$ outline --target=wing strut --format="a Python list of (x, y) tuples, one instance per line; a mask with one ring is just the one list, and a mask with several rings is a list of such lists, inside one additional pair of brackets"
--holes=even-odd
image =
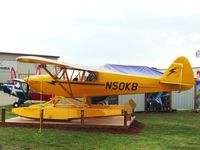
[[(70, 92), (62, 85), (56, 77), (52, 75), (52, 73), (45, 67), (47, 66), (43, 66), (44, 70), (57, 82), (59, 86), (73, 98), (74, 98), (72, 92), (71, 87), (69, 82), (70, 91)], [(68, 77), (67, 76), (68, 83), (69, 81)]]
[(70, 91), (69, 91), (61, 84), (57, 78), (53, 75), (52, 74), (46, 67), (47, 66), (43, 66), (44, 70), (58, 83), (61, 88), (71, 96), (71, 98), (79, 102), (82, 102), (82, 100), (80, 100), (74, 97), (72, 91), (70, 82), (68, 76), (67, 71), (66, 73), (66, 77), (69, 84), (68, 83), (69, 87)]
[[(66, 77), (69, 84), (68, 85), (71, 93), (71, 97), (74, 98), (71, 87), (70, 81), (67, 73), (66, 68), (65, 69), (66, 73)], [(64, 87), (64, 86), (63, 85), (63, 87)]]

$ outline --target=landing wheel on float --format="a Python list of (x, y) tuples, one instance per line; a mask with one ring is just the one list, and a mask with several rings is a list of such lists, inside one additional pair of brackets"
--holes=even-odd
[(13, 108), (17, 108), (20, 107), (20, 103), (18, 102), (14, 102), (13, 104)]

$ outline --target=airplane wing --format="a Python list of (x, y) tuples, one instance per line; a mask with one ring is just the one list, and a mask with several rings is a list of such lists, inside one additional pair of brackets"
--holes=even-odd
[[(149, 75), (147, 75), (140, 73), (140, 74), (135, 72), (131, 72), (129, 67), (128, 70), (124, 70), (128, 67), (126, 66), (122, 66), (126, 68), (122, 70), (124, 71), (120, 71), (120, 69), (118, 68), (114, 70), (104, 66), (97, 67), (85, 66), (71, 64), (59, 62), (59, 61), (49, 59), (41, 57), (31, 56), (21, 56), (23, 57), (19, 57), (15, 60), (22, 62), (29, 63), (35, 63), (45, 65), (54, 65), (60, 67), (64, 67), (70, 69), (82, 70), (96, 72), (106, 72), (110, 73), (127, 75), (136, 76), (145, 76), (149, 77)], [(156, 77), (155, 74), (154, 77)]]
[(93, 67), (87, 67), (83, 66), (75, 65), (64, 63), (58, 61), (45, 58), (41, 57), (31, 56), (21, 56), (23, 57), (19, 57), (15, 59), (20, 62), (30, 63), (34, 63), (46, 65), (54, 65), (60, 67), (64, 67), (72, 69), (84, 70), (89, 71), (96, 71), (96, 72), (98, 71), (99, 73), (100, 69)]
[(45, 64), (45, 65), (48, 64), (57, 66), (66, 67), (68, 66), (64, 63), (53, 60), (40, 57), (32, 56), (23, 56), (21, 57), (16, 58), (17, 61), (28, 63), (32, 63)]
[(24, 83), (26, 82), (22, 79), (16, 78), (12, 80), (14, 81)]

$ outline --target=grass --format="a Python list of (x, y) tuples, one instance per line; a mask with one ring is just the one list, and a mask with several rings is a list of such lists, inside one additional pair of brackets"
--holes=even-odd
[[(136, 113), (137, 120), (145, 124), (145, 128), (143, 129), (141, 133), (132, 135), (124, 135), (105, 133), (84, 132), (76, 131), (64, 131), (53, 129), (43, 129), (42, 133), (38, 133), (38, 129), (34, 128), (0, 128), (0, 149), (11, 149), (22, 150), (20, 149), (28, 150), (37, 149), (45, 150), (43, 149), (53, 150), (66, 149), (75, 150), (134, 150), (132, 149), (144, 150), (177, 149), (189, 150), (200, 149), (200, 143), (199, 141), (200, 137), (200, 113), (194, 113), (189, 111), (185, 112), (167, 113), (151, 113), (147, 114), (141, 113)], [(7, 106), (8, 111), (10, 106)]]

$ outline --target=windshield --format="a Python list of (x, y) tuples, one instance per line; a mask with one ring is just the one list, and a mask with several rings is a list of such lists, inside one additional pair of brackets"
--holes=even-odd
[(77, 81), (96, 81), (97, 79), (97, 75), (96, 75), (97, 73), (90, 71), (76, 69), (68, 68), (60, 67), (56, 67), (52, 70), (54, 71), (51, 71), (52, 75), (58, 79), (64, 80)]

